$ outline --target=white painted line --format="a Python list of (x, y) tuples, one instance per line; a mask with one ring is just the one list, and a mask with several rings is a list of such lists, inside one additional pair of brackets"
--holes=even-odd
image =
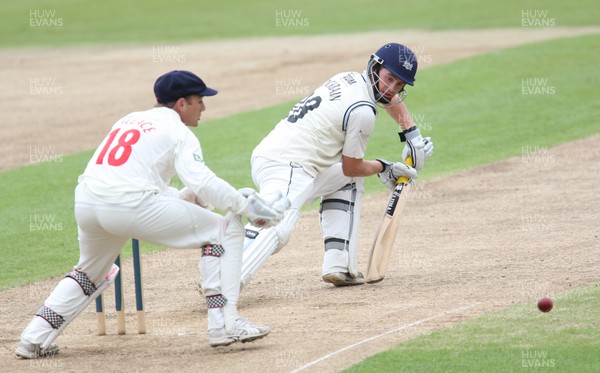
[(291, 372), (293, 373), (299, 372), (305, 369), (321, 362), (335, 355), (348, 350), (382, 337), (389, 334), (413, 327), (444, 316), (454, 313), (463, 311), (476, 306), (480, 303), (479, 302), (466, 306), (464, 306), (457, 308), (423, 319), (416, 321), (412, 323), (403, 325), (399, 327), (374, 336), (368, 338), (330, 353), (320, 358), (302, 366)]

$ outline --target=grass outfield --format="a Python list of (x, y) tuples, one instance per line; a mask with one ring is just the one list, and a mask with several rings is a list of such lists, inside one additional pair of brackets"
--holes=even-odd
[[(540, 43), (488, 54), (419, 72), (417, 88), (411, 89), (408, 104), (424, 133), (435, 138), (435, 154), (423, 171), (421, 180), (514, 156), (520, 156), (532, 149), (543, 150), (550, 146), (600, 132), (600, 113), (597, 68), (600, 64), (600, 56), (594, 52), (600, 36), (587, 36)], [(89, 151), (84, 153), (62, 157), (54, 161), (0, 173), (0, 208), (4, 218), (0, 230), (3, 259), (0, 265), (0, 289), (20, 285), (67, 272), (78, 258), (75, 223), (73, 213), (73, 191), (78, 175), (82, 173), (91, 155)], [(202, 124), (196, 131), (202, 142), (206, 161), (214, 171), (237, 187), (251, 186), (249, 156), (253, 147), (270, 128), (289, 111), (290, 105), (286, 104)], [(369, 145), (369, 159), (378, 156), (397, 160), (402, 148), (396, 137), (397, 126), (383, 114)], [(523, 94), (523, 79), (540, 78), (546, 83), (538, 88), (552, 89), (553, 94)], [(238, 143), (231, 143), (228, 149), (222, 149), (220, 140), (232, 132), (242, 134)], [(367, 193), (382, 192), (385, 188), (373, 177), (367, 179)]]
[(0, 6), (3, 21), (0, 25), (0, 46), (26, 46), (72, 45), (93, 43), (114, 44), (181, 42), (197, 40), (284, 35), (298, 35), (407, 29), (429, 29), (553, 27), (599, 25), (600, 2), (592, 0), (579, 0), (572, 2), (553, 0), (510, 0), (498, 2), (485, 2), (474, 0), (391, 1), (368, 5), (363, 1), (343, 0), (300, 2), (287, 0), (269, 1), (248, 1), (240, 0), (194, 3), (182, 0), (173, 0), (167, 3), (158, 0), (132, 1), (108, 0), (100, 1), (50, 0), (31, 0), (27, 1), (4, 1)]
[(375, 355), (344, 371), (345, 373), (390, 372), (444, 372), (448, 373), (481, 372), (549, 371), (558, 372), (599, 372), (600, 329), (600, 283), (590, 286), (554, 296), (554, 310), (545, 314), (538, 311), (534, 302), (515, 306), (465, 322), (401, 344), (387, 351)]

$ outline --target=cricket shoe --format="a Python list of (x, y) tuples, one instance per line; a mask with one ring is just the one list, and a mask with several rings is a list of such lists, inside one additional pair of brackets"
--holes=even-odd
[(227, 333), (225, 327), (217, 329), (212, 329), (208, 331), (209, 335), (209, 343), (211, 347), (227, 346), (235, 342), (240, 342), (244, 343), (253, 341), (267, 336), (271, 331), (269, 327), (264, 325), (254, 324), (251, 323), (244, 318), (240, 317), (236, 321), (234, 329), (231, 333)]
[(349, 273), (335, 272), (336, 273), (331, 273), (323, 275), (322, 278), (324, 282), (331, 283), (337, 287), (350, 286), (361, 285), (365, 283), (364, 276), (360, 271), (356, 277), (352, 277)]
[(19, 345), (15, 351), (16, 355), (24, 359), (34, 359), (46, 357), (50, 357), (55, 355), (59, 353), (59, 348), (56, 344), (52, 344), (46, 349), (41, 349), (39, 344), (35, 344), (25, 341), (21, 341)]
[(237, 341), (235, 338), (228, 336), (224, 327), (217, 329), (209, 329), (208, 332), (209, 339), (209, 343), (211, 347), (227, 346)]

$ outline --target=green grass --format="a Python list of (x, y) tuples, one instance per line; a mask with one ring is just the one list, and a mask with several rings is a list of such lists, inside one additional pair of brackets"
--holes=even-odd
[(73, 259), (78, 257), (78, 248), (76, 242), (76, 227), (73, 216), (73, 192), (76, 182), (77, 169), (82, 167), (77, 157), (63, 157), (60, 162), (36, 165), (0, 174), (2, 180), (0, 206), (4, 220), (0, 227), (3, 259), (0, 270), (0, 288), (23, 284), (69, 270), (75, 264)]
[(485, 2), (470, 0), (446, 1), (442, 0), (422, 1), (390, 1), (371, 4), (356, 0), (342, 0), (299, 2), (289, 0), (269, 1), (253, 1), (235, 0), (224, 2), (210, 2), (192, 3), (181, 0), (167, 2), (154, 0), (136, 1), (107, 0), (103, 1), (51, 0), (30, 0), (26, 1), (4, 1), (0, 7), (3, 21), (0, 25), (0, 46), (18, 47), (27, 45), (46, 46), (88, 44), (114, 44), (165, 43), (247, 37), (302, 35), (410, 29), (437, 29), (522, 27), (523, 11), (526, 19), (537, 20), (553, 27), (599, 25), (600, 2), (590, 0), (579, 0), (575, 2), (552, 0)]
[[(45, 278), (66, 273), (75, 265), (79, 254), (77, 239), (77, 227), (74, 216), (74, 189), (77, 183), (77, 178), (83, 171), (93, 151), (89, 151), (68, 156), (54, 155), (51, 161), (0, 173), (0, 193), (3, 197), (0, 201), (0, 209), (4, 218), (0, 228), (1, 252), (4, 258), (0, 266), (0, 289), (21, 285)], [(159, 246), (143, 243), (142, 247), (145, 252), (161, 249)], [(122, 254), (123, 259), (131, 256), (131, 244), (127, 243)]]
[[(421, 180), (522, 154), (523, 147), (547, 147), (600, 132), (600, 110), (597, 71), (600, 61), (600, 55), (594, 52), (600, 40), (597, 35), (541, 43), (493, 53), (424, 70), (417, 75), (417, 86), (411, 89), (408, 104), (425, 134), (434, 137), (435, 153), (421, 174)], [(0, 173), (0, 207), (4, 218), (0, 230), (3, 259), (0, 265), (0, 289), (64, 273), (75, 263), (77, 256), (76, 226), (73, 215), (73, 191), (78, 175), (82, 173), (91, 155), (90, 151), (62, 157), (60, 162), (46, 163)], [(286, 115), (290, 107), (288, 103), (266, 109), (203, 123), (195, 130), (202, 143), (207, 164), (219, 175), (237, 187), (251, 186), (249, 159), (252, 149), (277, 121)], [(402, 147), (397, 138), (397, 125), (383, 113), (370, 140), (368, 158), (383, 157), (393, 160), (399, 159)], [(521, 91), (522, 78), (541, 77), (556, 90), (554, 95), (523, 95)], [(42, 230), (35, 226), (37, 216), (52, 218), (57, 225)], [(383, 188), (375, 177), (367, 178), (367, 193), (382, 192)], [(144, 244), (145, 250), (157, 248)]]
[(600, 360), (596, 357), (600, 347), (600, 313), (596, 311), (600, 306), (600, 282), (591, 286), (561, 294), (554, 298), (554, 310), (545, 314), (538, 311), (534, 302), (519, 305), (462, 323), (398, 345), (392, 349), (373, 356), (344, 371), (345, 373), (390, 372), (461, 372), (514, 372), (518, 371), (591, 372), (600, 372)]

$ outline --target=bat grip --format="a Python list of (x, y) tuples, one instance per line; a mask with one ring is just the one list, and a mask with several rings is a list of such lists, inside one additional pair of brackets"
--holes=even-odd
[[(407, 176), (400, 176), (396, 182), (396, 185), (403, 183), (408, 183), (409, 179)], [(405, 161), (405, 162), (407, 165), (412, 167), (414, 165), (413, 160), (411, 156), (408, 156)]]

